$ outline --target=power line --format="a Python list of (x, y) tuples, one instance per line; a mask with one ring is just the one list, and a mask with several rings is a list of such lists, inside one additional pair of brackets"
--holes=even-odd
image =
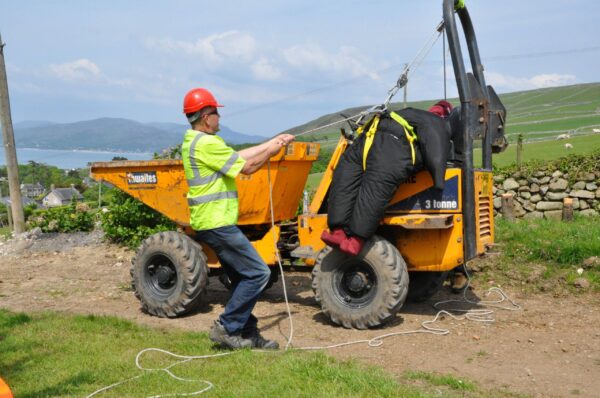
[[(257, 110), (271, 107), (271, 106), (323, 92), (329, 91), (333, 89), (367, 79), (366, 74), (332, 84), (323, 86), (303, 92), (282, 97), (278, 99), (242, 109), (227, 115), (228, 118), (234, 117), (240, 115)], [(582, 47), (581, 48), (541, 52), (494, 56), (482, 58), (482, 62), (490, 61), (515, 60), (566, 55), (599, 51), (600, 46)], [(396, 70), (402, 69), (406, 62), (391, 65), (374, 71), (377, 74), (382, 74)], [(439, 63), (436, 61), (419, 61), (426, 64)]]
[(600, 46), (594, 46), (590, 47), (587, 47), (575, 49), (561, 50), (553, 51), (549, 51), (534, 53), (518, 54), (497, 56), (487, 57), (484, 58), (484, 61), (497, 60), (504, 60), (525, 59), (550, 56), (565, 55), (598, 51), (600, 50)]

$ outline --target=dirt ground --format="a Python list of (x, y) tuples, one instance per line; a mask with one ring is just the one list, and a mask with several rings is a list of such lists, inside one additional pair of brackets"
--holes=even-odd
[[(600, 389), (600, 316), (598, 309), (600, 295), (591, 293), (577, 296), (557, 297), (542, 294), (528, 295), (514, 288), (505, 291), (522, 309), (515, 311), (496, 309), (493, 323), (483, 323), (444, 316), (434, 326), (449, 329), (449, 334), (442, 336), (421, 333), (388, 337), (380, 347), (370, 347), (365, 343), (327, 350), (328, 354), (341, 358), (352, 358), (382, 367), (387, 371), (400, 376), (407, 370), (431, 371), (465, 377), (476, 382), (484, 389), (495, 389), (538, 397), (598, 396)], [(216, 278), (211, 278), (207, 296), (209, 303), (201, 311), (180, 319), (161, 319), (144, 314), (130, 287), (129, 269), (132, 252), (117, 246), (106, 244), (98, 234), (45, 234), (34, 238), (0, 242), (0, 307), (15, 311), (35, 311), (48, 310), (72, 313), (112, 315), (155, 327), (206, 331), (222, 309), (229, 295)], [(285, 273), (293, 319), (293, 346), (298, 347), (330, 345), (347, 341), (369, 339), (383, 334), (422, 329), (421, 323), (434, 318), (436, 311), (432, 305), (435, 301), (460, 298), (444, 288), (430, 301), (420, 304), (406, 303), (392, 323), (380, 329), (367, 331), (347, 330), (330, 324), (314, 301), (309, 272)], [(284, 343), (289, 335), (290, 328), (280, 281), (264, 294), (255, 311), (265, 335)], [(493, 283), (476, 277), (473, 290), (469, 294), (472, 299), (489, 300), (484, 294)], [(475, 307), (463, 304), (462, 308)], [(454, 304), (444, 308), (458, 307)]]

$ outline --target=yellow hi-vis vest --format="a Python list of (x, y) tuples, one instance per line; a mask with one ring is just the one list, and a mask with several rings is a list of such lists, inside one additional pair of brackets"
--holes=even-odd
[(238, 197), (235, 179), (245, 164), (245, 160), (218, 136), (189, 129), (186, 133), (182, 145), (182, 157), (185, 174), (189, 188), (187, 196), (190, 210), (190, 225), (195, 230), (205, 230), (236, 224), (238, 219)]

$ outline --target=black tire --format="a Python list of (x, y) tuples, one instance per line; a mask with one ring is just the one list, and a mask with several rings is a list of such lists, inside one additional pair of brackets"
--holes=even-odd
[[(223, 269), (218, 275), (218, 279), (224, 287), (228, 290), (232, 290), (232, 284), (230, 279), (227, 273)], [(279, 273), (280, 273), (278, 268), (270, 268), (271, 272), (269, 281), (263, 290), (264, 291), (269, 289), (278, 281), (279, 277)]]
[(200, 245), (187, 236), (174, 231), (156, 233), (143, 241), (132, 261), (131, 273), (132, 279), (132, 286), (136, 296), (140, 301), (144, 312), (160, 317), (176, 317), (184, 314), (198, 307), (202, 301), (202, 297), (208, 282), (208, 269), (205, 255)]
[(396, 247), (386, 240), (378, 236), (374, 236), (365, 246), (359, 256), (351, 256), (331, 247), (327, 247), (321, 251), (317, 259), (312, 275), (312, 286), (316, 300), (321, 306), (323, 313), (330, 318), (332, 322), (347, 328), (365, 329), (378, 326), (390, 320), (402, 306), (406, 298), (408, 290), (408, 276), (406, 264)]
[(442, 286), (448, 275), (448, 271), (438, 272), (411, 272), (409, 274), (409, 287), (407, 300), (414, 302), (424, 302), (433, 296)]

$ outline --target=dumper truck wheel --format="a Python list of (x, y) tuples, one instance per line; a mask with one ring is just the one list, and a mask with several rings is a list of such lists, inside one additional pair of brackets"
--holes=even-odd
[(381, 325), (392, 318), (402, 306), (406, 298), (408, 290), (408, 276), (406, 264), (396, 247), (388, 241), (378, 236), (374, 236), (365, 246), (359, 256), (351, 256), (331, 247), (327, 247), (321, 251), (317, 259), (312, 275), (312, 286), (316, 300), (321, 306), (323, 313), (330, 318), (332, 322), (347, 328), (364, 329)]
[(174, 231), (156, 233), (144, 240), (133, 259), (131, 268), (132, 284), (136, 297), (140, 300), (143, 311), (159, 317), (176, 317), (190, 311), (199, 306), (208, 281), (208, 269), (205, 255), (200, 245), (187, 236)]
[(409, 272), (409, 287), (407, 299), (414, 302), (422, 302), (427, 300), (433, 296), (442, 286), (448, 275), (448, 271), (442, 272)]

